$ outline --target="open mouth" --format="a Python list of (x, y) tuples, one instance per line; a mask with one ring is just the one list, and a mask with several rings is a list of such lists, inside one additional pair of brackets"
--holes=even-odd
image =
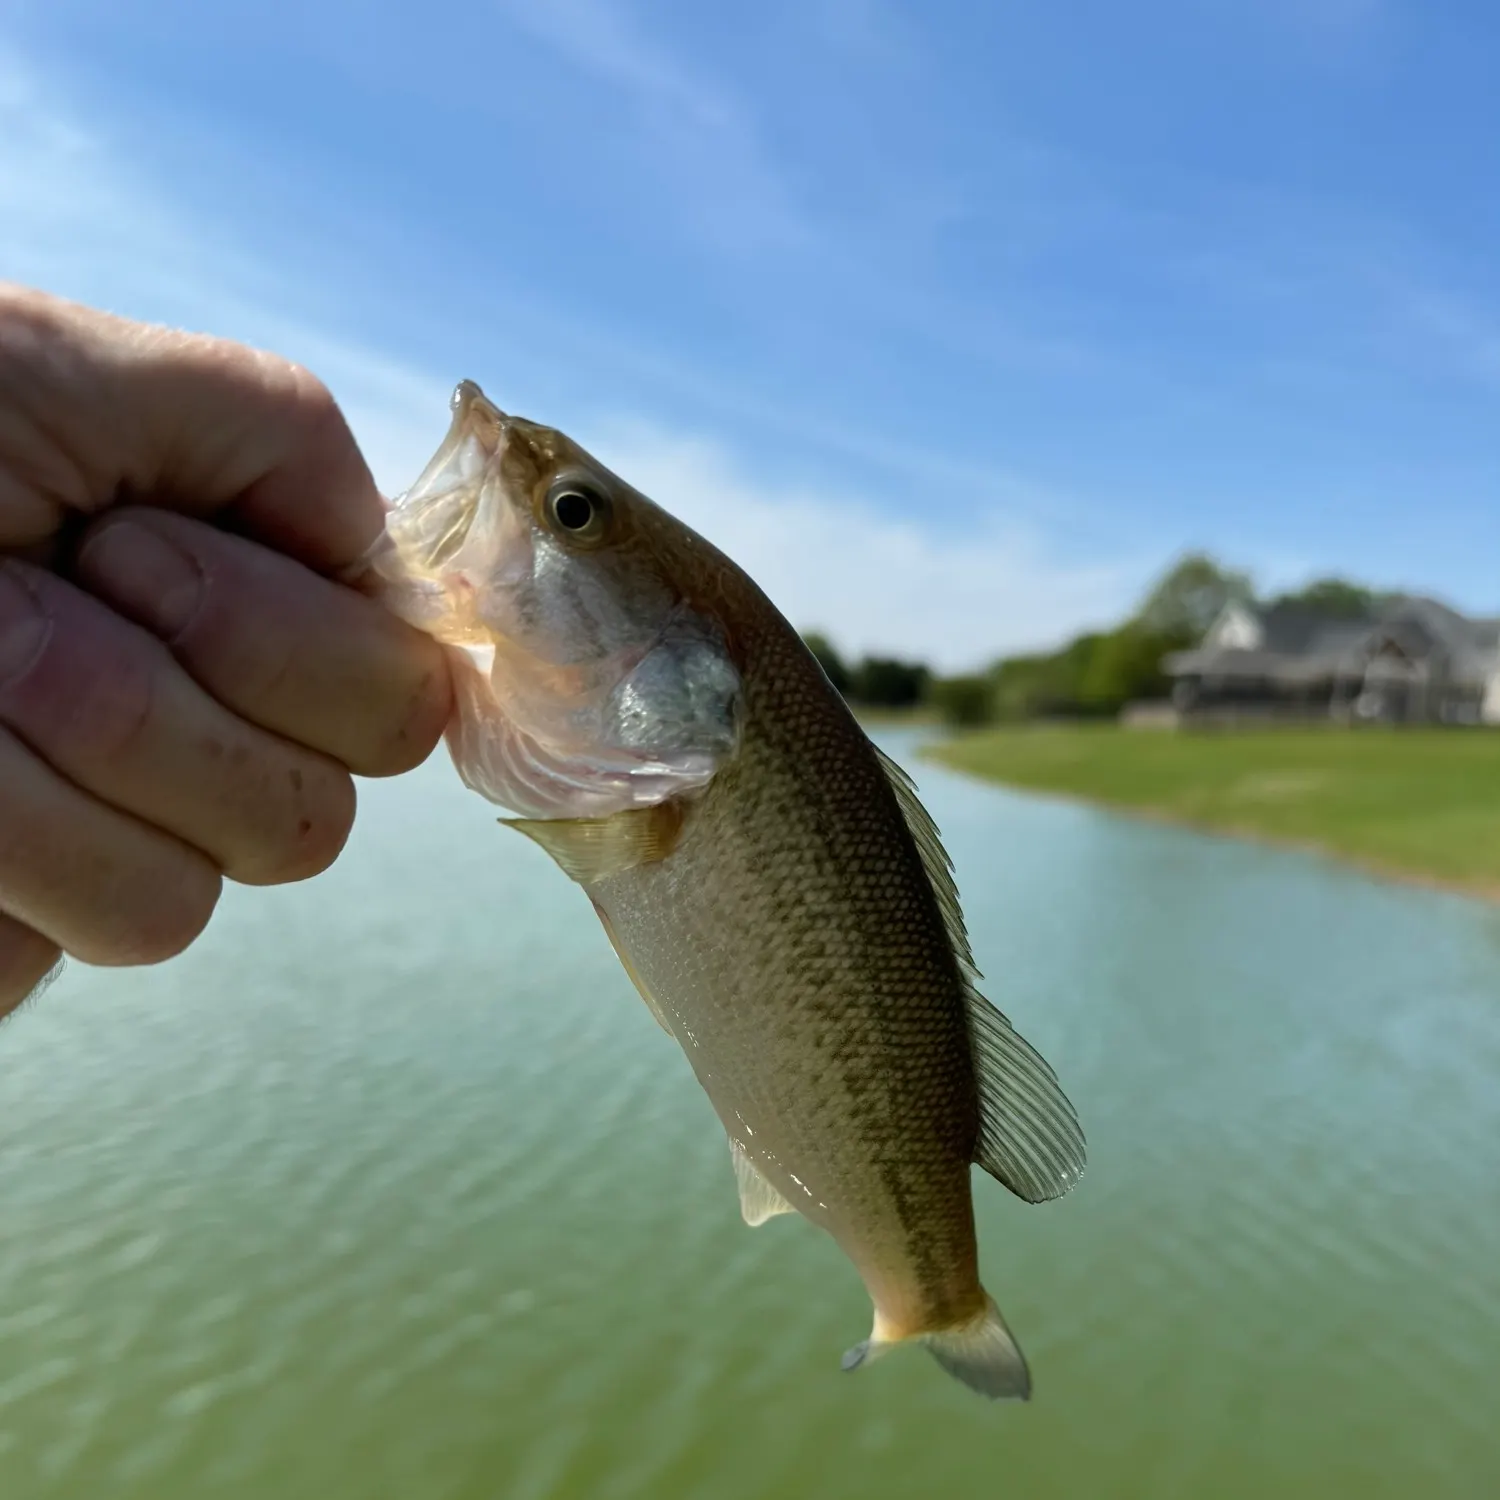
[(431, 460), (413, 485), (395, 499), (387, 524), (387, 535), (409, 577), (432, 578), (461, 550), (480, 508), (486, 476), (505, 441), (508, 417), (489, 401), (476, 383), (465, 379), (456, 389), (451, 400), (450, 429)]

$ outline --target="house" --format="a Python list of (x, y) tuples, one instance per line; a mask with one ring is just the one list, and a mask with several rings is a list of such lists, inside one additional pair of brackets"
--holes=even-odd
[(1264, 607), (1235, 601), (1227, 605), (1196, 648), (1167, 655), (1162, 667), (1174, 683), (1173, 702), (1184, 719), (1332, 719), (1351, 722), (1500, 723), (1500, 619), (1469, 618), (1435, 600), (1414, 596), (1393, 598), (1357, 618), (1330, 617), (1293, 603)]

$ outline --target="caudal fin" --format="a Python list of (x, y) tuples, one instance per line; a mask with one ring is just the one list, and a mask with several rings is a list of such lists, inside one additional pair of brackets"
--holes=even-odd
[[(993, 1400), (1008, 1399), (1028, 1400), (1032, 1391), (1027, 1363), (992, 1298), (986, 1297), (986, 1310), (971, 1322), (949, 1330), (917, 1336), (945, 1370), (973, 1390)], [(846, 1352), (841, 1366), (850, 1373), (896, 1347), (896, 1342), (879, 1339), (878, 1333)]]
[(1031, 1380), (1025, 1359), (992, 1298), (986, 1297), (986, 1312), (970, 1323), (941, 1333), (926, 1335), (923, 1341), (937, 1362), (949, 1373), (973, 1390), (993, 1400), (1010, 1399), (1028, 1400), (1031, 1393)]

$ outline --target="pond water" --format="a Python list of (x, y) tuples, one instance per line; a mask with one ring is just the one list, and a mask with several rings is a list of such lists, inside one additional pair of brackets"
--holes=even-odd
[(1090, 1135), (1090, 1172), (1062, 1203), (1031, 1208), (977, 1181), (984, 1274), (1031, 1360), (1037, 1393), (1028, 1407), (979, 1402), (913, 1349), (847, 1378), (838, 1357), (869, 1328), (866, 1294), (834, 1246), (801, 1219), (742, 1226), (722, 1133), (675, 1045), (658, 1030), (621, 972), (581, 892), (458, 784), (443, 755), (401, 782), (362, 786), (362, 822), (336, 870), (301, 888), (231, 891), (208, 938), (170, 966), (136, 973), (74, 972), (0, 1033), (0, 1493), (6, 1500), (243, 1497), (660, 1500), (1205, 1497), (1464, 1497), (1500, 1494), (1500, 912), (1452, 897), (1378, 884), (1318, 860), (1127, 821), (970, 782), (915, 760), (910, 738), (881, 736), (914, 772), (951, 848), (987, 990), (1057, 1067)]

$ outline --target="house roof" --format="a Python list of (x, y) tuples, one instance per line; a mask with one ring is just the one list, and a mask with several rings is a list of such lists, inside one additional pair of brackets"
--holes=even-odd
[(1331, 617), (1298, 603), (1279, 603), (1268, 608), (1238, 604), (1255, 618), (1260, 639), (1255, 648), (1204, 645), (1164, 657), (1163, 668), (1170, 676), (1203, 675), (1232, 678), (1275, 679), (1290, 683), (1319, 681), (1342, 672), (1360, 673), (1371, 654), (1386, 640), (1415, 660), (1438, 654), (1448, 659), (1450, 670), (1459, 677), (1483, 682), (1500, 664), (1500, 617), (1467, 617), (1439, 601), (1420, 596), (1401, 596), (1382, 603), (1361, 618)]
[(1294, 653), (1226, 648), (1207, 648), (1172, 653), (1163, 658), (1163, 669), (1170, 676), (1200, 675), (1244, 679), (1261, 679), (1274, 678), (1285, 681), (1314, 682), (1336, 675), (1348, 663), (1350, 654), (1346, 652), (1313, 651)]
[(1262, 631), (1262, 648), (1275, 653), (1296, 654), (1315, 648), (1322, 649), (1326, 640), (1336, 634), (1352, 638), (1363, 634), (1369, 627), (1371, 617), (1353, 620), (1331, 617), (1301, 605), (1279, 603), (1268, 608), (1254, 611)]

